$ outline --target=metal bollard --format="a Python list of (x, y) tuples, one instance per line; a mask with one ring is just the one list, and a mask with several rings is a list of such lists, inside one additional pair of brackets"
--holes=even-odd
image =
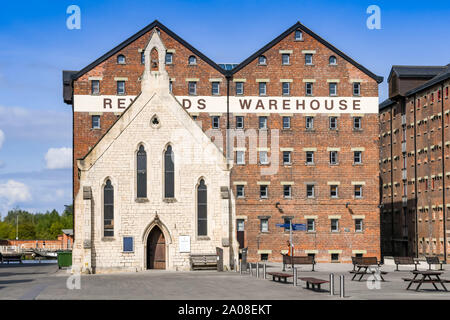
[(344, 275), (341, 275), (340, 278), (340, 298), (345, 298), (345, 290), (344, 279), (345, 281)]
[(241, 275), (243, 271), (242, 270), (242, 261), (239, 261), (239, 271)]
[(266, 274), (266, 265), (264, 262), (263, 267), (263, 277), (265, 280), (267, 275)]
[(247, 264), (249, 265), (249, 273), (252, 277), (253, 276), (252, 265), (252, 263)]
[(334, 274), (330, 274), (329, 276), (330, 288), (330, 295), (333, 296), (334, 294)]
[(297, 268), (293, 268), (293, 276), (294, 280), (293, 278), (293, 284), (295, 288), (297, 285)]
[(260, 266), (259, 268), (259, 262), (257, 262), (256, 265), (256, 277), (259, 278), (259, 270)]

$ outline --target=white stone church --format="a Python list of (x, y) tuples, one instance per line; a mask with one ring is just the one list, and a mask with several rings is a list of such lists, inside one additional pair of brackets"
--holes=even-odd
[[(153, 32), (145, 51), (145, 71), (141, 78), (142, 92), (96, 145), (90, 151), (85, 158), (78, 161), (81, 191), (75, 199), (75, 241), (73, 251), (73, 271), (98, 273), (116, 271), (138, 271), (148, 269), (190, 270), (190, 254), (216, 254), (216, 248), (223, 249), (223, 269), (229, 269), (237, 261), (238, 249), (234, 228), (235, 214), (234, 199), (230, 186), (230, 172), (232, 164), (227, 162), (222, 152), (210, 139), (182, 107), (169, 90), (169, 77), (164, 66), (166, 49), (157, 32)], [(157, 50), (158, 61), (151, 61), (152, 51), (154, 57)]]

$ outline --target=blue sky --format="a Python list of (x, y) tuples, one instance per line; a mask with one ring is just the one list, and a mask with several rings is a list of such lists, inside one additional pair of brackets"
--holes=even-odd
[[(299, 21), (376, 74), (387, 78), (392, 64), (415, 65), (444, 65), (450, 63), (450, 20), (450, 1), (289, 1), (179, 1), (175, 0), (155, 1), (45, 1), (3, 2), (0, 17), (0, 214), (5, 215), (8, 209), (18, 207), (34, 211), (61, 210), (72, 201), (71, 194), (72, 187), (70, 149), (72, 145), (72, 109), (62, 99), (62, 70), (79, 70), (156, 19), (161, 22), (216, 62), (239, 63), (296, 22)], [(66, 29), (67, 7), (73, 3), (81, 8), (81, 30)], [(366, 27), (367, 7), (374, 4), (381, 8), (381, 30), (370, 30)], [(380, 100), (387, 98), (387, 86), (385, 82), (380, 85)]]

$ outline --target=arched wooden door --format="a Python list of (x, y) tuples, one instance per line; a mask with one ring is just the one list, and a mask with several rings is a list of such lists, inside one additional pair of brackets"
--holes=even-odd
[(147, 239), (147, 269), (166, 269), (166, 256), (165, 239), (163, 233), (159, 227), (155, 226), (151, 231)]

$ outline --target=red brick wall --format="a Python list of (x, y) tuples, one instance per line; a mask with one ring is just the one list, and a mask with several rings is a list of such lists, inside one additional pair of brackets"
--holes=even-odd
[[(299, 255), (305, 255), (303, 249), (318, 250), (317, 261), (330, 261), (328, 250), (342, 250), (340, 261), (349, 261), (353, 250), (367, 250), (367, 256), (380, 256), (378, 193), (378, 116), (374, 114), (365, 114), (362, 121), (363, 131), (352, 131), (352, 116), (342, 114), (338, 119), (338, 132), (328, 130), (328, 114), (316, 114), (313, 132), (305, 132), (305, 115), (296, 114), (292, 117), (290, 130), (282, 130), (282, 119), (280, 115), (271, 115), (268, 120), (270, 142), (270, 129), (280, 129), (280, 147), (293, 147), (292, 166), (286, 167), (281, 166), (277, 174), (272, 176), (260, 176), (261, 165), (249, 164), (242, 166), (235, 165), (232, 172), (232, 181), (247, 181), (246, 199), (237, 200), (236, 215), (247, 215), (245, 230), (250, 262), (259, 259), (258, 250), (273, 250), (268, 259), (281, 262), (280, 250), (285, 250), (289, 233), (274, 225), (283, 222), (281, 216), (294, 216), (293, 223), (305, 223), (304, 215), (318, 215), (315, 233), (294, 232), (294, 243)], [(295, 41), (293, 32), (265, 53), (268, 62), (268, 66), (257, 66), (255, 60), (235, 74), (234, 78), (246, 78), (244, 96), (258, 96), (258, 85), (255, 80), (259, 78), (268, 78), (267, 96), (281, 96), (281, 79), (293, 79), (291, 86), (291, 96), (305, 96), (303, 79), (315, 79), (314, 96), (329, 96), (327, 79), (339, 79), (337, 96), (352, 96), (351, 79), (362, 79), (361, 97), (377, 97), (377, 82), (304, 32), (304, 41)], [(74, 82), (74, 94), (90, 94), (89, 76), (101, 76), (100, 95), (113, 95), (117, 92), (114, 77), (128, 77), (126, 95), (137, 95), (140, 90), (139, 76), (143, 73), (139, 49), (144, 49), (150, 35), (150, 31)], [(210, 78), (221, 78), (220, 95), (226, 95), (226, 80), (222, 74), (198, 57), (196, 66), (188, 66), (187, 61), (192, 52), (161, 30), (161, 37), (167, 49), (175, 49), (173, 64), (165, 66), (171, 78), (175, 78), (173, 85), (173, 95), (188, 95), (186, 78), (199, 78), (197, 90), (198, 96), (211, 94)], [(101, 137), (117, 117), (111, 113), (104, 113), (101, 117), (101, 129), (91, 129), (91, 118), (89, 113), (74, 112), (74, 160), (83, 157)], [(340, 147), (338, 166), (329, 166), (327, 147)], [(365, 215), (364, 232), (360, 234), (355, 233), (352, 215)], [(315, 166), (306, 166), (304, 147), (316, 147)], [(284, 200), (280, 181), (293, 181), (292, 200)], [(268, 200), (260, 200), (258, 181), (270, 181)], [(364, 147), (363, 165), (353, 165), (353, 147)], [(362, 199), (354, 199), (352, 181), (365, 181)], [(258, 129), (258, 115), (248, 114), (244, 117), (245, 128)], [(328, 181), (339, 181), (339, 199), (330, 199)], [(331, 233), (329, 215), (341, 215), (339, 233)], [(317, 198), (312, 200), (306, 198), (306, 181), (315, 182)], [(272, 216), (269, 220), (269, 234), (260, 233), (260, 221), (257, 216)], [(316, 50), (313, 59), (314, 66), (305, 66), (302, 50)], [(290, 66), (282, 66), (280, 50), (292, 50)], [(202, 112), (198, 117), (205, 131), (211, 127), (210, 115)], [(78, 171), (74, 167), (74, 195), (79, 191)], [(117, 65), (116, 60), (117, 54), (124, 54), (127, 59), (126, 65)], [(337, 66), (329, 66), (328, 59), (331, 54), (337, 56)], [(222, 133), (226, 128), (226, 113), (220, 119)], [(230, 127), (235, 129), (235, 118), (230, 114)], [(281, 202), (282, 215), (275, 206), (275, 202)], [(230, 95), (234, 95), (234, 85), (231, 81)]]

